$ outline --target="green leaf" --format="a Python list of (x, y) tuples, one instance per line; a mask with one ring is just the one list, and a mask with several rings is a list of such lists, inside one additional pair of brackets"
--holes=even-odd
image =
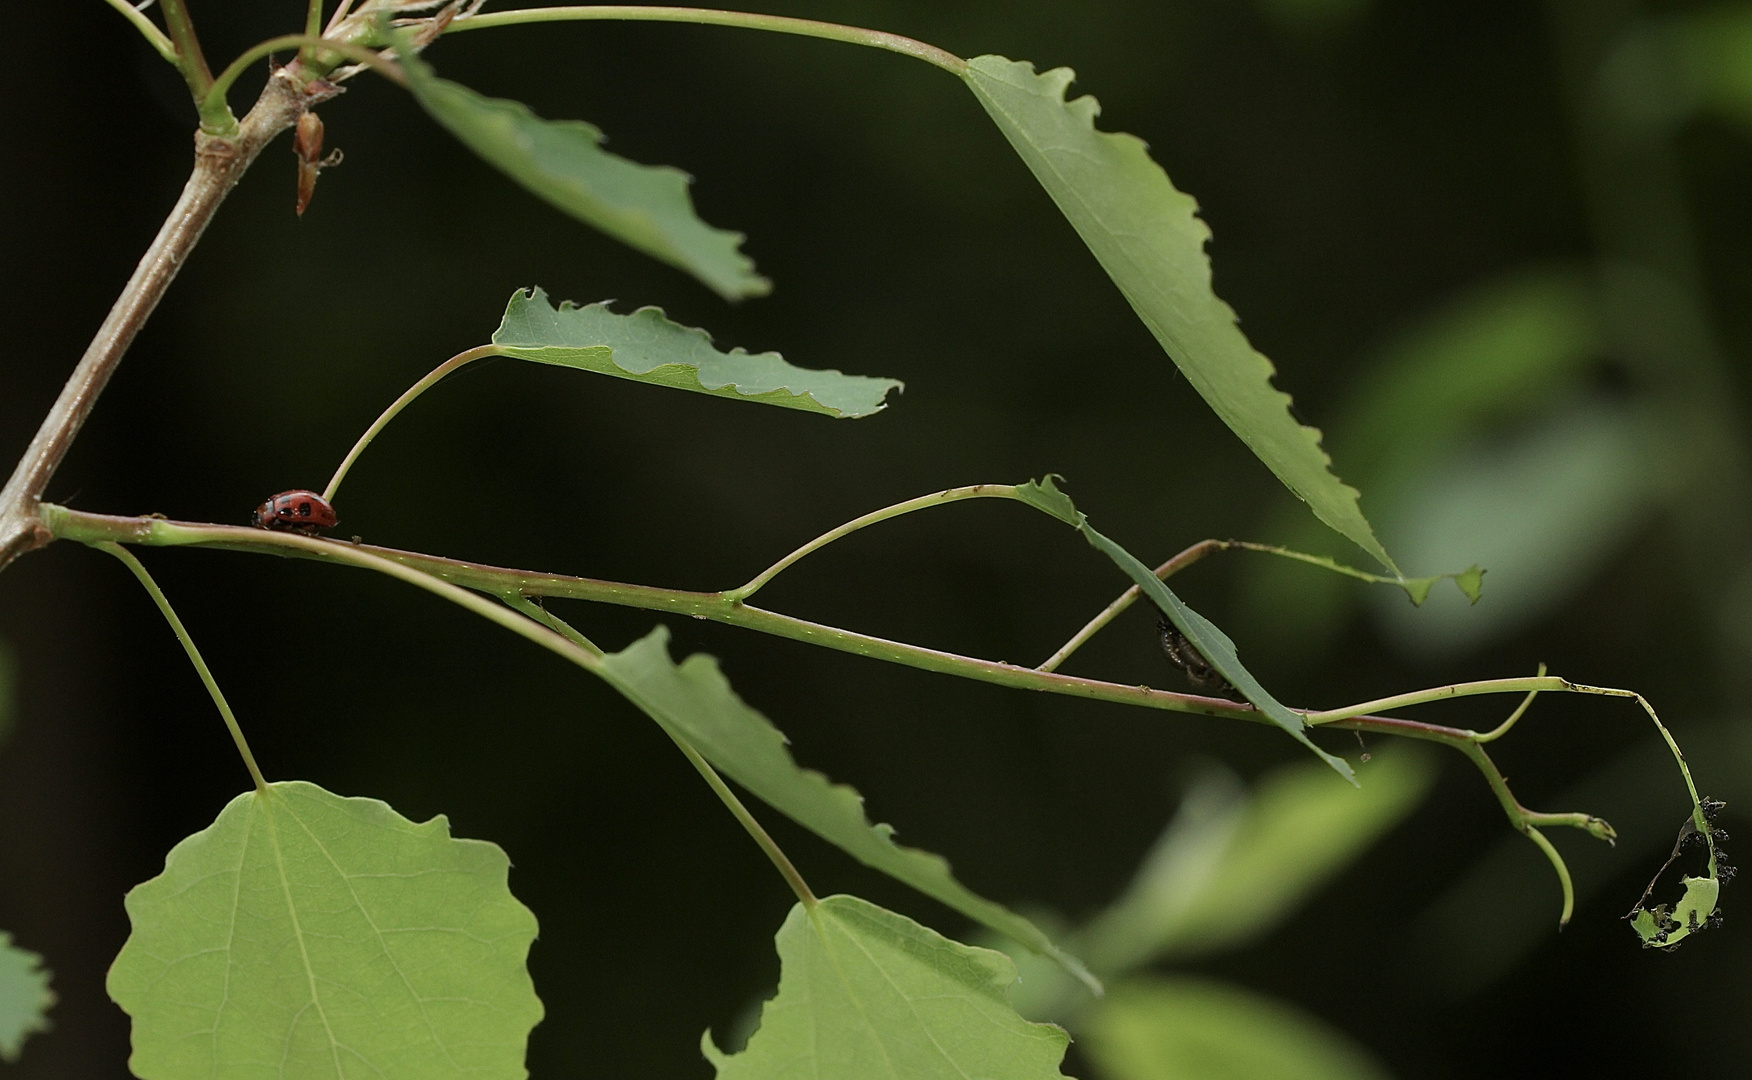
[(821, 773), (801, 768), (790, 754), (785, 736), (762, 715), (738, 698), (712, 657), (696, 653), (677, 666), (668, 655), (668, 631), (661, 626), (620, 652), (607, 655), (603, 661), (604, 677), (664, 729), (693, 746), (711, 764), (764, 801), (866, 865), (890, 875), (988, 927), (1058, 961), (1092, 983), (1079, 962), (1061, 950), (1034, 924), (996, 903), (976, 895), (955, 879), (942, 856), (895, 844), (893, 827), (868, 822), (859, 793), (850, 786), (835, 784)]
[(1086, 96), (1067, 103), (1064, 93), (1075, 75), (1068, 67), (1037, 74), (1030, 63), (983, 55), (968, 62), (969, 87), (1181, 371), (1227, 425), (1323, 521), (1399, 574), (1358, 507), (1358, 493), (1334, 476), (1317, 430), (1299, 424), (1289, 412), (1290, 398), (1271, 384), (1274, 366), (1250, 345), (1236, 324), (1235, 314), (1212, 290), (1210, 264), (1204, 249), (1211, 235), (1192, 198), (1176, 190), (1137, 137), (1095, 130), (1098, 102)]
[(1110, 557), (1197, 648), (1211, 666), (1264, 715), (1312, 751), (1342, 776), (1355, 783), (1354, 772), (1346, 761), (1321, 749), (1309, 739), (1303, 718), (1283, 705), (1240, 663), (1234, 643), (1221, 630), (1183, 602), (1147, 566), (1115, 542), (1095, 530), (1056, 485), (1051, 474), (1040, 481), (1017, 486), (1018, 498), (1076, 527), (1093, 547)]
[(1108, 997), (1093, 1008), (1086, 1024), (1079, 1028), (1079, 1044), (1107, 1080), (1383, 1080), (1389, 1075), (1363, 1048), (1322, 1021), (1285, 1002), (1221, 983), (1181, 977), (1140, 979), (1116, 986)]
[(51, 973), (41, 968), (41, 955), (13, 947), (10, 933), (0, 932), (0, 1061), (17, 1062), (27, 1036), (51, 1029), (45, 1013), (56, 1002), (56, 996), (49, 988)]
[(810, 370), (792, 366), (777, 353), (750, 354), (739, 348), (726, 353), (714, 347), (708, 333), (672, 322), (657, 307), (644, 307), (628, 315), (613, 314), (605, 302), (579, 307), (568, 301), (554, 308), (544, 290), (515, 291), (492, 341), (507, 355), (531, 361), (591, 371), (640, 382), (803, 410), (839, 418), (858, 418), (882, 411), (887, 393), (904, 385), (897, 380), (843, 374), (836, 370)]
[(831, 896), (810, 907), (795, 905), (775, 939), (782, 965), (778, 995), (763, 1008), (761, 1023), (743, 1052), (730, 1057), (717, 1049), (707, 1032), (701, 1046), (720, 1080), (970, 1080), (1061, 1080), (1059, 1066), (1069, 1041), (1062, 1028), (1025, 1021), (1010, 1004), (1006, 991), (1016, 980), (1016, 968), (1003, 954), (954, 942), (906, 918), (853, 896)]
[(1653, 909), (1638, 909), (1634, 915), (1631, 926), (1646, 947), (1674, 948), (1685, 938), (1708, 925), (1719, 901), (1720, 883), (1718, 879), (1687, 876), (1681, 880), (1685, 890), (1681, 899), (1669, 914), (1665, 905), (1658, 905)]
[[(1199, 829), (1172, 823), (1124, 896), (1076, 939), (1103, 975), (1115, 975), (1166, 954), (1179, 956), (1241, 946), (1268, 932), (1422, 802), (1437, 773), (1430, 756), (1401, 746), (1377, 754), (1362, 768), (1367, 782), (1358, 790), (1335, 782), (1326, 770), (1311, 764), (1288, 766), (1267, 776), (1241, 806), (1220, 814), (1204, 813)], [(1220, 857), (1203, 849), (1210, 842), (1222, 842)]]
[(431, 115), (476, 154), (555, 207), (638, 250), (689, 273), (727, 299), (764, 296), (771, 291), (771, 282), (755, 273), (753, 261), (739, 251), (743, 234), (709, 227), (697, 217), (688, 191), (689, 175), (669, 166), (644, 166), (602, 150), (603, 132), (584, 121), (545, 121), (520, 102), (485, 97), (464, 86), (434, 76), (429, 66), (404, 48), (401, 63), (413, 95)]
[(232, 799), (212, 826), (182, 841), (169, 854), (163, 874), (130, 890), (125, 903), (134, 929), (108, 975), (108, 993), (133, 1019), (133, 1073), (144, 1080), (373, 1077), (523, 1080), (526, 1037), (543, 1012), (524, 965), (537, 921), (507, 890), (508, 858), (494, 843), (453, 839), (443, 816), (415, 825), (378, 800), (339, 797), (307, 782), (284, 782)]

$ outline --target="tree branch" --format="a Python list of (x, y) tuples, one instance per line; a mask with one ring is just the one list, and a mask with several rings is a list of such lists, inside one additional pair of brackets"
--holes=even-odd
[(271, 76), (256, 105), (242, 121), (235, 136), (225, 138), (196, 133), (194, 168), (181, 196), (119, 296), (0, 493), (0, 571), (21, 554), (44, 545), (54, 538), (38, 521), (39, 500), (125, 352), (196, 245), (221, 202), (267, 143), (294, 123), (311, 100), (296, 71), (289, 67)]
[[(1176, 712), (1270, 724), (1268, 717), (1245, 703), (1066, 675), (945, 652), (815, 623), (741, 603), (732, 592), (696, 592), (497, 567), (412, 552), (254, 528), (95, 514), (44, 504), (44, 521), (59, 537), (89, 544), (109, 542), (155, 546), (194, 546), (268, 554), (371, 568), (395, 567), (398, 578), (412, 570), (446, 584), (500, 597), (560, 596), (707, 619), (898, 664), (1004, 686)], [(1474, 731), (1394, 717), (1357, 714), (1358, 710), (1331, 710), (1323, 727), (1394, 735), (1447, 745), (1468, 757), (1484, 776), (1514, 828), (1525, 833), (1534, 824), (1567, 825), (1607, 840), (1615, 834), (1603, 820), (1583, 813), (1540, 814), (1521, 806)], [(1466, 694), (1526, 690), (1525, 680), (1499, 680), (1504, 685), (1468, 684)], [(1383, 700), (1411, 704), (1459, 696), (1447, 688)], [(1553, 678), (1545, 689), (1622, 695)]]

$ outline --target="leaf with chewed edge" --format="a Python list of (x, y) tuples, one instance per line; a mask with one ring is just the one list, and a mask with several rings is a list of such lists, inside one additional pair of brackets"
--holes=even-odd
[(668, 654), (668, 630), (661, 626), (620, 652), (604, 656), (601, 673), (618, 690), (666, 730), (691, 745), (714, 766), (761, 799), (864, 864), (893, 877), (1036, 952), (1053, 957), (1093, 988), (1099, 986), (1075, 958), (1065, 954), (1032, 922), (966, 888), (951, 873), (948, 862), (939, 855), (895, 844), (893, 827), (868, 821), (858, 791), (796, 764), (781, 731), (737, 696), (712, 657), (695, 653), (677, 666)]
[(1214, 294), (1205, 246), (1211, 235), (1193, 198), (1177, 190), (1141, 140), (1128, 134), (1101, 132), (1093, 126), (1100, 105), (1088, 95), (1067, 103), (1064, 95), (1075, 74), (1065, 67), (1038, 74), (1030, 63), (983, 55), (968, 62), (965, 78), (972, 91), (1184, 375), (1224, 422), (1326, 524), (1355, 542), (1397, 576), (1398, 570), (1358, 508), (1358, 493), (1333, 474), (1317, 430), (1300, 424), (1289, 411), (1290, 396), (1272, 386), (1273, 364), (1248, 343), (1231, 308)]
[(1116, 543), (1094, 529), (1049, 475), (1040, 481), (1017, 486), (1017, 497), (1079, 530), (1090, 544), (1110, 558), (1197, 648), (1207, 661), (1258, 710), (1312, 751), (1348, 781), (1356, 783), (1354, 771), (1344, 759), (1323, 750), (1308, 737), (1304, 719), (1276, 700), (1240, 662), (1236, 647), (1224, 632), (1183, 602), (1147, 566)]
[(212, 825), (180, 842), (167, 856), (163, 873), (129, 891), (125, 901), (133, 932), (110, 970), (106, 989), (133, 1020), (131, 1071), (143, 1080), (238, 1080), (375, 1077), (385, 1080), (524, 1080), (527, 1035), (543, 1013), (525, 964), (537, 921), (507, 888), (508, 858), (494, 843), (452, 838), (444, 816), (416, 825), (379, 800), (341, 797), (306, 782), (283, 782), (233, 798)]
[(709, 1032), (702, 1037), (702, 1051), (714, 1066), (718, 1080), (918, 1080), (1064, 1080), (1059, 1067), (1069, 1041), (1062, 1028), (1023, 1019), (1006, 995), (1017, 976), (1015, 965), (1002, 953), (957, 943), (909, 919), (852, 896), (838, 894), (810, 906), (795, 905), (775, 938), (782, 965), (778, 995), (763, 1006), (759, 1026), (742, 1052), (727, 1056), (714, 1045)]
[(439, 78), (409, 49), (400, 59), (411, 93), (429, 113), (472, 151), (557, 208), (640, 251), (691, 274), (727, 300), (763, 296), (771, 291), (771, 282), (755, 273), (753, 261), (739, 250), (743, 234), (710, 227), (697, 217), (688, 190), (690, 176), (674, 167), (642, 165), (602, 150), (603, 132), (584, 121), (545, 121), (520, 102), (489, 98), (459, 84)]
[(738, 347), (726, 353), (716, 348), (707, 332), (673, 322), (657, 307), (644, 307), (626, 315), (613, 313), (605, 302), (579, 307), (568, 300), (555, 307), (543, 289), (515, 291), (491, 340), (501, 354), (529, 361), (595, 372), (638, 382), (802, 410), (839, 418), (861, 418), (883, 410), (886, 394), (904, 385), (897, 380), (794, 367), (775, 352), (751, 354)]

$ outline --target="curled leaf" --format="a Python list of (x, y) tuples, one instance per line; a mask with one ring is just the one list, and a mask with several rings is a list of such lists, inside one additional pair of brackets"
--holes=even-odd
[(1354, 771), (1345, 760), (1318, 747), (1307, 734), (1305, 720), (1282, 704), (1241, 664), (1234, 642), (1215, 625), (1187, 605), (1160, 580), (1152, 570), (1125, 549), (1093, 528), (1072, 502), (1056, 485), (1054, 476), (1048, 475), (1041, 480), (1017, 486), (1017, 498), (1078, 529), (1089, 543), (1111, 559), (1162, 612), (1214, 670), (1271, 721), (1315, 753), (1346, 780), (1356, 783)]
[[(1726, 852), (1719, 846), (1728, 836), (1716, 824), (1716, 815), (1725, 804), (1705, 797), (1700, 802), (1701, 813), (1688, 817), (1680, 831), (1673, 850), (1631, 912), (1625, 916), (1645, 947), (1675, 948), (1684, 939), (1701, 930), (1718, 927), (1722, 921), (1718, 908), (1721, 886), (1734, 875), (1734, 867), (1726, 861)], [(1662, 877), (1687, 849), (1702, 845), (1707, 855), (1705, 876), (1683, 876), (1684, 893), (1674, 905), (1649, 903)], [(1704, 828), (1698, 828), (1697, 819), (1703, 818)]]

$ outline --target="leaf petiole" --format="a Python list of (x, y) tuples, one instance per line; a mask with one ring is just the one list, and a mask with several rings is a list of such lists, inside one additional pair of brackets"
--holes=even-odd
[(161, 57), (173, 65), (179, 65), (180, 58), (175, 45), (163, 31), (148, 19), (144, 13), (125, 0), (105, 0), (108, 4), (125, 18), (145, 37), (147, 41)]
[(468, 350), (449, 359), (418, 381), (393, 402), (359, 438), (340, 464), (323, 492), (324, 499), (332, 502), (343, 480), (354, 463), (372, 441), (396, 416), (421, 395), (449, 375), (474, 361), (501, 354), (498, 346), (488, 345)]
[(461, 16), (451, 21), (445, 33), (523, 24), (568, 21), (644, 21), (715, 25), (783, 33), (873, 47), (919, 59), (957, 75), (965, 76), (968, 62), (944, 50), (897, 34), (812, 20), (714, 9), (680, 7), (617, 5), (547, 7)]
[[(717, 772), (691, 744), (678, 734), (665, 728), (676, 745), (773, 864), (805, 907), (813, 907), (818, 901), (798, 870), (764, 828), (722, 779)], [(602, 657), (603, 651), (571, 625), (520, 594), (508, 594), (502, 598), (507, 605), (553, 630), (579, 646)]]
[(862, 516), (819, 536), (785, 556), (744, 585), (719, 594), (725, 601), (742, 603), (778, 575), (803, 558), (835, 541), (869, 526), (917, 511), (953, 502), (976, 498), (1015, 498), (1015, 485), (979, 484), (944, 490), (889, 506)]
[[(1503, 723), (1489, 732), (1475, 735), (1474, 741), (1484, 743), (1496, 740), (1506, 734), (1523, 717), (1541, 690), (1535, 689), (1529, 691), (1523, 700)], [(1537, 677), (1544, 677), (1547, 672), (1547, 666), (1542, 662), (1538, 667)]]
[[(406, 79), (399, 66), (376, 51), (354, 43), (334, 40), (306, 34), (291, 34), (268, 39), (248, 49), (223, 70), (198, 102), (202, 112), (204, 128), (215, 134), (227, 133), (213, 128), (219, 117), (231, 118), (225, 96), (234, 82), (252, 66), (273, 53), (296, 47), (305, 50), (327, 51), (370, 67), (392, 82), (405, 87)], [(236, 121), (232, 118), (230, 125), (235, 129)], [(208, 117), (215, 118), (210, 124)]]
[(132, 572), (145, 588), (169, 624), (209, 693), (229, 732), (258, 791), (265, 794), (268, 786), (233, 712), (195, 643), (159, 586), (135, 556), (117, 543), (104, 541), (90, 545), (117, 558)]
[[(770, 835), (725, 782), (713, 767), (684, 737), (664, 728), (684, 755), (772, 863), (804, 906), (812, 909), (819, 901), (797, 869)], [(509, 594), (502, 598), (506, 604), (555, 631), (574, 643), (601, 656), (602, 651), (568, 623), (521, 595)]]

